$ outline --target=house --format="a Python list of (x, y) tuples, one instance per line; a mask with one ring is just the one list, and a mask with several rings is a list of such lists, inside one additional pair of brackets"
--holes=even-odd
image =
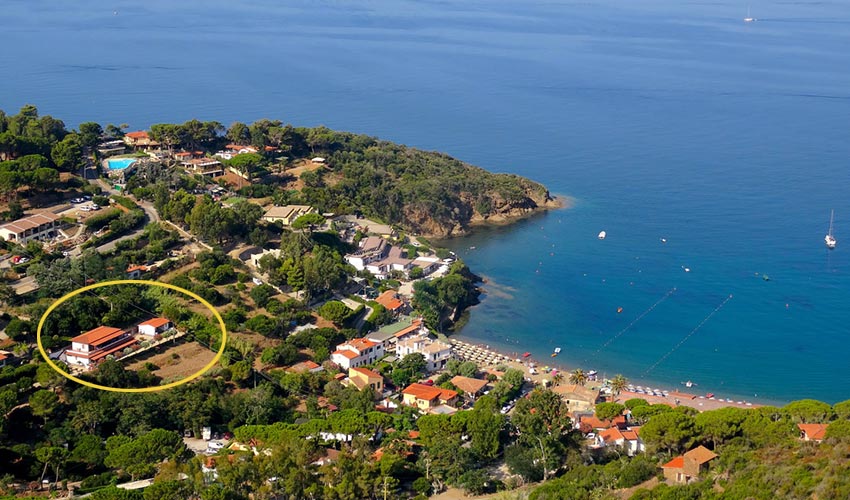
[(593, 387), (589, 388), (578, 384), (571, 384), (567, 385), (558, 385), (553, 387), (552, 391), (560, 395), (567, 405), (570, 412), (580, 412), (591, 411), (599, 400), (600, 390)]
[(430, 410), (442, 405), (453, 406), (457, 401), (458, 393), (455, 391), (417, 383), (413, 383), (402, 391), (403, 399), (403, 403), (407, 405), (416, 407), (422, 410)]
[(346, 370), (352, 367), (356, 367), (373, 363), (385, 355), (383, 344), (373, 342), (365, 338), (355, 338), (343, 344), (338, 345), (336, 350), (331, 355), (331, 361)]
[(152, 337), (158, 334), (160, 334), (174, 327), (172, 322), (166, 318), (158, 317), (144, 322), (138, 325), (138, 333)]
[(604, 430), (594, 437), (594, 446), (598, 448), (615, 446), (623, 449), (629, 457), (645, 451), (645, 445), (639, 436), (639, 426), (631, 429), (622, 430), (615, 426)]
[(796, 424), (801, 433), (800, 438), (804, 441), (810, 441), (821, 442), (824, 438), (828, 424)]
[(451, 379), (451, 383), (461, 391), (465, 397), (473, 401), (482, 394), (484, 389), (488, 383), (486, 380), (466, 377), (458, 375)]
[(126, 143), (122, 140), (116, 139), (102, 142), (98, 145), (97, 150), (101, 157), (107, 157), (118, 154), (123, 154), (126, 150)]
[(266, 211), (262, 218), (266, 221), (271, 223), (280, 222), (285, 226), (291, 225), (298, 217), (311, 213), (317, 213), (316, 209), (307, 205), (287, 205), (281, 207), (277, 206), (273, 206)]
[(413, 260), (411, 264), (411, 268), (415, 267), (419, 267), (423, 272), (424, 276), (428, 276), (438, 269), (442, 263), (442, 262), (438, 257), (434, 256), (428, 256), (426, 257), (418, 257)]
[(148, 271), (148, 267), (141, 265), (133, 265), (128, 267), (126, 271), (127, 273), (127, 279), (136, 279), (140, 278), (142, 274)]
[(333, 463), (337, 461), (340, 453), (341, 452), (332, 448), (325, 448), (321, 451), (321, 455), (315, 460), (310, 464), (314, 465), (321, 466)]
[(401, 299), (397, 291), (395, 290), (386, 290), (374, 300), (389, 311), (396, 317), (402, 312), (406, 305)]
[(417, 337), (397, 342), (396, 351), (397, 356), (401, 358), (409, 354), (416, 353), (422, 354), (427, 362), (426, 367), (427, 371), (432, 372), (444, 368), (448, 360), (453, 357), (453, 353), (452, 346), (443, 342), (431, 339), (427, 337)]
[(137, 342), (129, 333), (120, 329), (106, 326), (101, 326), (71, 339), (71, 348), (65, 351), (66, 360), (67, 364), (81, 366), (87, 369), (91, 369), (108, 355), (120, 356), (120, 351), (128, 347), (134, 346)]
[(662, 466), (664, 476), (669, 482), (685, 484), (697, 480), (701, 472), (707, 470), (709, 462), (718, 456), (703, 446), (699, 446), (680, 456), (674, 458), (670, 461)]
[(383, 393), (384, 385), (383, 377), (378, 373), (368, 369), (360, 367), (353, 367), (348, 369), (348, 378), (343, 381), (343, 384), (347, 386), (353, 386), (360, 390), (367, 388), (371, 388), (379, 396)]
[(310, 360), (297, 363), (285, 369), (285, 371), (292, 373), (302, 373), (306, 372), (313, 373), (317, 373), (323, 371), (324, 369), (322, 366)]
[(386, 352), (395, 352), (397, 342), (405, 339), (415, 334), (428, 334), (427, 328), (423, 327), (423, 322), (421, 318), (413, 319), (409, 317), (401, 317), (397, 322), (384, 326), (377, 331), (367, 334), (366, 338), (374, 342), (383, 344)]
[(359, 271), (365, 270), (368, 264), (381, 260), (386, 256), (390, 245), (383, 238), (375, 236), (370, 236), (361, 240), (358, 250), (345, 256), (345, 260)]
[(129, 146), (138, 149), (150, 149), (161, 145), (157, 142), (152, 140), (147, 131), (135, 131), (126, 133), (123, 138), (124, 142)]
[(57, 228), (60, 217), (52, 213), (46, 212), (28, 216), (0, 225), (0, 235), (5, 241), (17, 243), (21, 245), (26, 245), (29, 241), (49, 239), (57, 235)]
[(189, 173), (202, 175), (206, 177), (217, 177), (223, 175), (224, 173), (223, 167), (220, 161), (212, 158), (194, 158), (180, 163)]

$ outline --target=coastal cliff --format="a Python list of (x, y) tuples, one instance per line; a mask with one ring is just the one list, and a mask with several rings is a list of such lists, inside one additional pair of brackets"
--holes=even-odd
[[(323, 153), (328, 155), (328, 170), (312, 179), (313, 185), (303, 191), (314, 205), (333, 200), (333, 204), (324, 203), (327, 209), (357, 207), (369, 215), (412, 232), (432, 237), (451, 237), (466, 234), (476, 225), (491, 223), (507, 223), (535, 212), (560, 207), (560, 203), (552, 197), (546, 187), (534, 181), (512, 174), (495, 174), (442, 153), (425, 151), (366, 136), (324, 129)], [(302, 132), (305, 137), (316, 136), (316, 129), (308, 129)]]

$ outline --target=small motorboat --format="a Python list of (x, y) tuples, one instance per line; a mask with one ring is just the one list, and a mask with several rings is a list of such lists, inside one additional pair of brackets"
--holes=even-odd
[(524, 353), (523, 353), (522, 357), (525, 358), (529, 357), (531, 355), (530, 352), (526, 352)]
[(660, 240), (662, 243), (666, 243), (667, 241), (667, 239), (662, 237)]
[(598, 235), (598, 239), (600, 240), (604, 240), (605, 239), (607, 235), (606, 231), (602, 230)]
[(715, 397), (714, 393), (708, 393), (704, 396), (709, 399), (710, 399)]
[(770, 281), (770, 277), (769, 276), (765, 274), (766, 275), (762, 275), (762, 279), (765, 281)]
[(551, 355), (551, 357), (555, 357), (561, 352), (561, 348), (560, 347), (556, 347)]
[(618, 307), (617, 309), (617, 313), (622, 313), (623, 309), (622, 307)]

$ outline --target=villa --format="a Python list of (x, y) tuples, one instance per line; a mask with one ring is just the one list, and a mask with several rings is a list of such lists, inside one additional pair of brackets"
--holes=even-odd
[(686, 484), (697, 480), (701, 472), (707, 470), (709, 462), (719, 456), (702, 446), (698, 447), (684, 454), (674, 458), (662, 466), (664, 476), (668, 482), (675, 483)]
[(223, 175), (224, 171), (221, 162), (212, 158), (194, 158), (180, 163), (189, 173), (202, 175), (206, 177), (217, 177)]
[(386, 290), (375, 299), (376, 302), (392, 313), (395, 318), (405, 309), (406, 305), (401, 299), (397, 291), (395, 290)]
[(444, 368), (447, 363), (453, 356), (453, 351), (451, 346), (443, 342), (426, 337), (419, 337), (398, 342), (396, 349), (396, 354), (400, 358), (413, 353), (421, 353), (425, 358), (427, 371), (432, 372)]
[(375, 392), (377, 396), (381, 396), (384, 388), (383, 377), (378, 373), (368, 369), (360, 367), (353, 367), (348, 369), (348, 377), (342, 381), (343, 385), (356, 387), (359, 390), (369, 388)]
[(385, 353), (383, 344), (371, 341), (365, 338), (356, 338), (337, 346), (337, 350), (331, 354), (331, 361), (347, 371), (350, 368), (373, 363), (384, 356)]
[(285, 226), (291, 225), (298, 217), (311, 213), (317, 213), (316, 209), (307, 205), (288, 205), (280, 207), (276, 206), (269, 208), (263, 216), (263, 220), (271, 223), (280, 222)]
[(403, 404), (416, 407), (422, 410), (428, 411), (436, 408), (442, 405), (451, 406), (457, 402), (458, 394), (456, 391), (417, 383), (413, 383), (402, 391), (403, 399)]
[(144, 322), (138, 325), (138, 333), (152, 337), (158, 334), (160, 334), (174, 327), (172, 322), (166, 318), (158, 317)]
[(374, 236), (369, 236), (362, 241), (358, 250), (345, 256), (345, 260), (359, 271), (367, 270), (379, 279), (385, 279), (392, 271), (408, 272), (413, 266), (413, 259), (405, 258), (401, 248), (391, 246), (387, 241), (380, 237)]
[(147, 131), (135, 131), (133, 132), (129, 132), (125, 134), (123, 140), (129, 146), (135, 149), (141, 149), (146, 150), (159, 147), (161, 145), (157, 142), (152, 140)]
[(0, 235), (5, 241), (14, 242), (23, 245), (31, 241), (48, 239), (54, 237), (57, 233), (57, 222), (61, 218), (57, 215), (52, 213), (47, 212), (32, 215), (10, 222), (0, 225)]
[(137, 341), (129, 332), (116, 328), (105, 326), (101, 326), (71, 339), (71, 348), (65, 351), (66, 362), (71, 365), (81, 366), (88, 370), (92, 369), (108, 355), (117, 355), (125, 348), (134, 346)]

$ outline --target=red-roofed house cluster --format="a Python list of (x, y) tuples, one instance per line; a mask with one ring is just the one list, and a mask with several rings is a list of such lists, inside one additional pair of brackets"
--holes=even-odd
[(616, 447), (622, 449), (629, 457), (645, 451), (645, 445), (640, 436), (640, 426), (629, 426), (627, 415), (620, 415), (610, 420), (601, 420), (593, 415), (581, 415), (576, 419), (578, 428), (590, 438), (592, 448)]
[(136, 348), (140, 339), (133, 335), (133, 330), (137, 331), (140, 337), (154, 337), (174, 327), (171, 321), (165, 318), (154, 318), (138, 325), (136, 329), (125, 330), (107, 326), (100, 326), (71, 339), (71, 347), (65, 350), (63, 357), (65, 362), (73, 366), (81, 367), (87, 370), (94, 369), (98, 364), (111, 355), (119, 359), (126, 348)]

